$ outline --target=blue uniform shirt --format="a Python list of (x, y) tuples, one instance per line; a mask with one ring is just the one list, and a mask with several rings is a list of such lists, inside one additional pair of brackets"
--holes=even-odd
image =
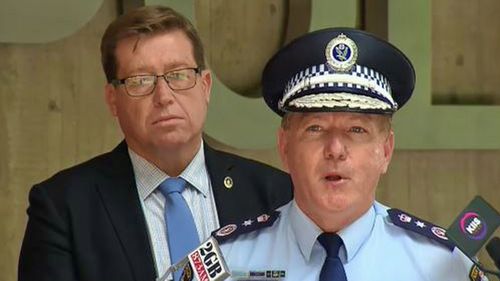
[[(404, 280), (408, 281), (437, 280), (443, 281), (482, 280), (469, 278), (473, 264), (458, 248), (452, 250), (426, 237), (394, 225), (388, 217), (387, 208), (376, 201), (373, 206), (361, 217), (338, 233), (345, 242), (339, 253), (349, 281)], [(322, 233), (321, 229), (300, 210), (294, 200), (277, 210), (282, 214), (271, 226), (247, 233), (239, 235), (225, 233), (222, 238), (231, 238), (220, 244), (222, 252), (232, 276), (232, 280), (247, 280), (236, 276), (244, 276), (251, 272), (262, 272), (270, 270), (285, 271), (285, 280), (318, 280), (320, 271), (326, 256), (326, 252), (316, 239)], [(248, 220), (236, 227), (246, 227), (257, 222), (253, 220)]]

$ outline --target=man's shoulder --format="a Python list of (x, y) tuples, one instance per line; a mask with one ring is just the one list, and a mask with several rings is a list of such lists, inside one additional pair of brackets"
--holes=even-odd
[(232, 153), (216, 149), (206, 144), (205, 145), (205, 153), (206, 161), (210, 164), (215, 164), (219, 166), (221, 165), (225, 166), (229, 169), (240, 167), (251, 168), (251, 170), (246, 170), (247, 174), (248, 173), (258, 174), (263, 172), (276, 174), (282, 176), (288, 176), (287, 173), (279, 169), (268, 164)]
[[(250, 186), (255, 192), (260, 193), (272, 194), (277, 193), (279, 197), (286, 199), (285, 201), (280, 200), (279, 204), (270, 206), (273, 208), (266, 210), (271, 210), (280, 206), (289, 201), (292, 196), (292, 182), (289, 174), (279, 169), (258, 161), (250, 159), (234, 154), (213, 149), (206, 144), (205, 153), (206, 163), (209, 174), (213, 182), (226, 182), (226, 179), (230, 179), (245, 185)], [(251, 189), (245, 188), (246, 192)]]
[[(463, 281), (467, 275), (471, 275), (470, 280), (482, 280), (472, 278), (472, 273), (477, 269), (474, 264), (446, 235), (446, 229), (440, 226), (406, 211), (395, 208), (389, 208), (380, 204), (376, 204), (375, 207), (377, 216), (382, 219), (385, 231), (387, 242), (386, 247), (388, 253), (397, 253), (412, 256), (411, 260), (415, 262), (414, 266), (421, 268), (423, 272), (427, 272), (431, 275), (438, 272), (434, 264), (440, 264), (439, 269), (455, 268), (453, 273), (447, 272)], [(390, 251), (391, 248), (400, 250)]]
[(446, 236), (446, 231), (444, 228), (429, 221), (421, 218), (406, 211), (395, 208), (390, 208), (377, 202), (375, 204), (375, 211), (377, 216), (381, 218), (391, 233), (403, 233), (407, 236), (419, 241), (419, 242), (432, 241), (431, 243), (436, 244), (451, 251), (455, 248), (455, 244)]
[(271, 212), (262, 214), (258, 216), (250, 218), (240, 221), (228, 224), (212, 232), (212, 236), (221, 244), (228, 243), (234, 241), (240, 237), (247, 235), (251, 233), (256, 234), (265, 229), (273, 226), (276, 221), (280, 216), (280, 211), (273, 211)]
[(228, 224), (212, 232), (212, 236), (217, 240), (219, 244), (232, 244), (238, 241), (249, 241), (254, 242), (267, 235), (275, 235), (284, 222), (284, 219), (288, 214), (290, 203), (289, 203), (273, 211), (268, 212), (249, 218), (231, 223)]
[(61, 190), (76, 186), (85, 186), (96, 181), (103, 172), (113, 169), (114, 163), (120, 162), (124, 165), (126, 165), (123, 160), (129, 159), (126, 150), (126, 146), (123, 142), (113, 150), (93, 157), (85, 161), (59, 171), (54, 174), (50, 177), (36, 184), (35, 187), (40, 188), (45, 188), (50, 187), (51, 191)]

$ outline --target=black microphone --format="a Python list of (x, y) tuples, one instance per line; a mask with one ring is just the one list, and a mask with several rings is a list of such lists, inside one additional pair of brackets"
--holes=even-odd
[[(500, 272), (493, 271), (485, 268), (480, 263), (476, 261), (475, 257), (478, 252), (493, 234), (500, 225), (500, 214), (487, 202), (481, 196), (476, 196), (469, 204), (459, 215), (446, 231), (446, 236), (453, 241), (458, 248), (480, 269), (484, 272), (496, 276), (500, 278)], [(493, 259), (497, 262), (500, 254), (498, 243), (500, 243), (498, 240), (492, 239), (493, 243), (491, 247), (492, 248), (496, 258)]]
[(497, 210), (496, 210), (480, 196), (476, 196), (460, 214), (450, 226), (447, 230), (446, 234), (448, 238), (455, 242), (456, 246), (460, 248), (465, 254), (472, 259), (494, 233), (496, 229), (500, 226), (500, 215)]
[(491, 257), (495, 264), (498, 269), (500, 269), (500, 239), (499, 237), (495, 237), (490, 240), (490, 242), (486, 245), (486, 249), (490, 257)]

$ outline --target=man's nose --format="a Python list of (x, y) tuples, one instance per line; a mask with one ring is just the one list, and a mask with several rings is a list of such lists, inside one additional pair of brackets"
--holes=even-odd
[(346, 140), (339, 135), (335, 134), (330, 134), (326, 140), (325, 141), (326, 143), (324, 149), (324, 156), (326, 159), (339, 160), (345, 160), (347, 156), (348, 151), (347, 150), (347, 145)]
[(156, 104), (160, 105), (165, 104), (163, 105), (172, 103), (175, 99), (174, 94), (174, 92), (170, 87), (167, 82), (167, 81), (164, 76), (159, 76), (153, 93), (153, 97), (155, 104)]

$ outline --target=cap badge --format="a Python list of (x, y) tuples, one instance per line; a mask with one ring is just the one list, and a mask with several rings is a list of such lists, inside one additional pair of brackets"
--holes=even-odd
[(328, 44), (325, 51), (326, 58), (329, 66), (332, 70), (340, 72), (345, 72), (350, 70), (356, 63), (358, 55), (358, 50), (357, 46), (354, 41), (346, 36), (346, 35), (342, 33), (331, 40)]

